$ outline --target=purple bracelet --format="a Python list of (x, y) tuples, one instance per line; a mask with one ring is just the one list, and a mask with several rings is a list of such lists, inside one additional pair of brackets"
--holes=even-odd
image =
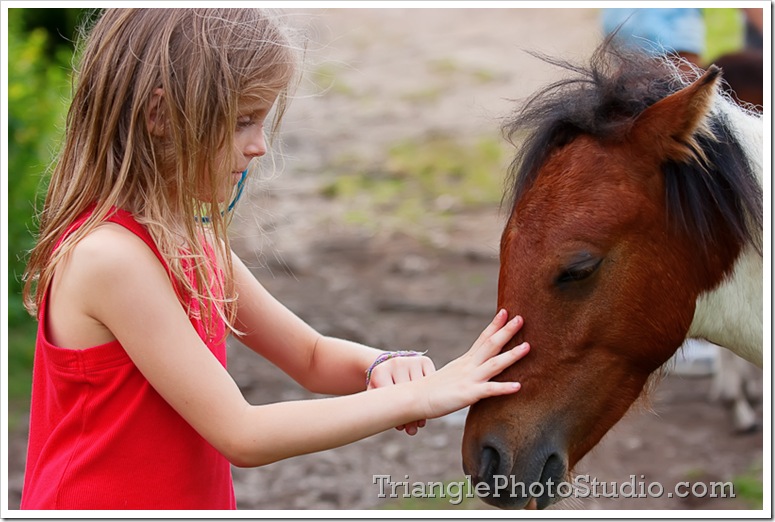
[(397, 351), (390, 351), (381, 353), (366, 371), (366, 387), (368, 388), (373, 370), (380, 364), (390, 359), (398, 357), (402, 357), (421, 356), (425, 355), (428, 351), (421, 352), (409, 350), (401, 350)]

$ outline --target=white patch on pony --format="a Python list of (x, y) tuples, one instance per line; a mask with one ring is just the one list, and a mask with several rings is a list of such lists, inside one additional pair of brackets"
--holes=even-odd
[[(694, 316), (687, 337), (703, 338), (728, 349), (758, 366), (762, 367), (763, 313), (762, 256), (753, 245), (747, 245), (737, 259), (730, 275), (715, 289), (699, 296)], [(719, 94), (713, 108), (729, 123), (740, 143), (761, 187), (762, 182), (763, 126), (759, 116), (736, 106), (726, 96)]]

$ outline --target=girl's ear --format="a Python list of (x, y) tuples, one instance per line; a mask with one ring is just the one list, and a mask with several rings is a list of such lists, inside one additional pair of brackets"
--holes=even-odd
[(156, 88), (153, 93), (148, 103), (147, 120), (147, 127), (152, 136), (160, 137), (164, 137), (165, 133), (165, 129), (162, 103), (164, 92), (162, 88)]

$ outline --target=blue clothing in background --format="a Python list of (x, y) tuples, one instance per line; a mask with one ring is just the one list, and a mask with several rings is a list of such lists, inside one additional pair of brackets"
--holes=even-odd
[(618, 29), (617, 38), (628, 45), (640, 48), (656, 55), (681, 52), (703, 54), (705, 47), (705, 27), (701, 9), (697, 8), (645, 8), (641, 9), (625, 8), (602, 8), (601, 18), (604, 34), (608, 35)]

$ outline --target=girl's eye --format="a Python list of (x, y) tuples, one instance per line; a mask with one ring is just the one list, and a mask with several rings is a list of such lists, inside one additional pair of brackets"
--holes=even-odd
[(237, 121), (237, 128), (239, 129), (243, 129), (248, 127), (254, 124), (256, 122), (251, 118), (239, 118)]

